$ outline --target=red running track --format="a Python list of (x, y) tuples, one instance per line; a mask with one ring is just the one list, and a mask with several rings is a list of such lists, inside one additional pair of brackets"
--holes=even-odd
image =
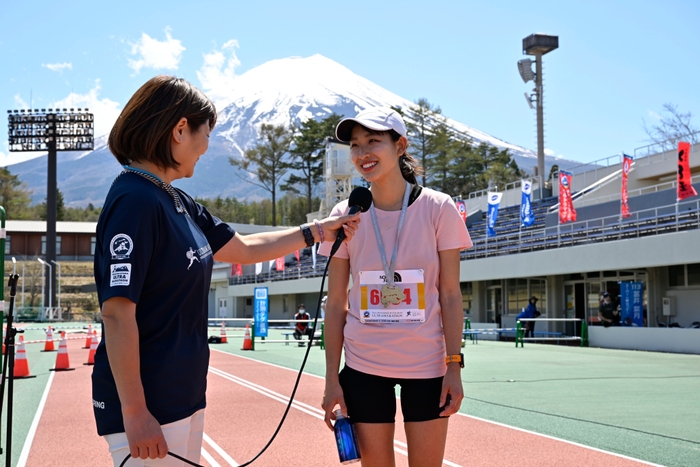
[[(276, 428), (283, 413), (296, 376), (295, 371), (247, 358), (213, 350), (211, 355), (202, 465), (209, 467), (226, 467), (248, 461), (264, 446)], [(584, 465), (592, 467), (638, 467), (650, 464), (459, 414), (451, 417), (445, 455), (445, 466), (500, 466), (543, 467), (569, 465)], [(81, 343), (77, 341), (69, 344), (69, 355), (75, 371), (56, 373), (25, 464), (29, 467), (100, 465), (112, 465), (106, 443), (96, 435), (90, 395), (90, 378), (91, 368), (82, 364), (87, 357), (87, 351), (80, 349)], [(273, 466), (328, 466), (339, 465), (333, 437), (323, 422), (320, 404), (323, 392), (323, 379), (305, 374), (302, 378), (295, 402), (277, 438), (268, 450), (253, 465), (258, 467)], [(407, 466), (403, 425), (398, 421), (395, 438), (397, 466)]]

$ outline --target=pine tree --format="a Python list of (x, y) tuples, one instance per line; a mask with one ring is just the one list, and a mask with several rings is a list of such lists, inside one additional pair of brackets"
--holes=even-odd
[[(56, 200), (56, 221), (62, 221), (66, 220), (66, 208), (63, 195), (61, 191), (57, 187)], [(39, 219), (46, 221), (47, 219), (47, 199), (46, 197), (38, 208), (39, 212)]]
[(19, 179), (17, 175), (12, 175), (10, 171), (6, 168), (0, 168), (0, 203), (5, 209), (7, 219), (30, 219), (31, 217), (29, 206), (31, 193)]
[(272, 214), (271, 225), (277, 226), (276, 205), (276, 197), (278, 186), (287, 171), (285, 160), (289, 152), (292, 136), (290, 130), (284, 125), (263, 124), (260, 130), (257, 145), (245, 151), (243, 159), (228, 158), (230, 163), (248, 173), (257, 177), (257, 182), (246, 178), (242, 178), (247, 182), (263, 188), (272, 194), (271, 208)]
[(425, 170), (422, 180), (422, 185), (426, 186), (426, 181), (432, 172), (432, 161), (431, 159), (434, 154), (434, 142), (433, 127), (439, 123), (438, 117), (441, 113), (440, 107), (433, 107), (426, 98), (420, 98), (406, 113), (406, 124), (410, 137), (411, 145), (408, 152), (418, 159)]
[(342, 118), (342, 117), (334, 113), (320, 121), (309, 119), (303, 123), (295, 133), (292, 139), (293, 146), (290, 151), (290, 161), (286, 164), (287, 168), (293, 170), (283, 185), (281, 185), (281, 189), (294, 194), (303, 194), (306, 198), (306, 205), (307, 213), (312, 212), (313, 196), (313, 190), (323, 179), (323, 159), (325, 155), (325, 143), (328, 138), (333, 136), (335, 128)]

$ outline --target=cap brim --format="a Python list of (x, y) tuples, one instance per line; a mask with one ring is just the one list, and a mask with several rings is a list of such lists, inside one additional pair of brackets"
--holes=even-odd
[(369, 129), (377, 131), (388, 131), (392, 129), (392, 127), (387, 125), (382, 125), (375, 122), (371, 122), (360, 120), (353, 118), (346, 118), (340, 122), (336, 128), (336, 139), (343, 142), (349, 142), (352, 134), (352, 130), (357, 123)]

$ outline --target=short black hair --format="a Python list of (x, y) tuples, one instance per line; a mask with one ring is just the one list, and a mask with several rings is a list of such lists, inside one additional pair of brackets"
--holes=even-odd
[(161, 75), (152, 78), (139, 88), (127, 103), (111, 130), (108, 140), (109, 149), (121, 165), (128, 165), (132, 162), (150, 161), (161, 169), (176, 168), (180, 165), (172, 156), (170, 142), (172, 131), (181, 118), (186, 118), (190, 129), (197, 132), (203, 124), (208, 123), (210, 131), (215, 127), (217, 115), (214, 104), (198, 89), (185, 80), (171, 76)]

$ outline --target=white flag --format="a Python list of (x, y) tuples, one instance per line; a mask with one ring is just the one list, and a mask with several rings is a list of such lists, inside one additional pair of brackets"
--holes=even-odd
[(262, 273), (263, 266), (261, 262), (257, 263), (256, 263), (255, 267), (255, 271), (256, 275), (259, 275), (261, 273)]
[(314, 244), (312, 248), (312, 255), (313, 267), (315, 270), (316, 264), (316, 250), (317, 244)]

